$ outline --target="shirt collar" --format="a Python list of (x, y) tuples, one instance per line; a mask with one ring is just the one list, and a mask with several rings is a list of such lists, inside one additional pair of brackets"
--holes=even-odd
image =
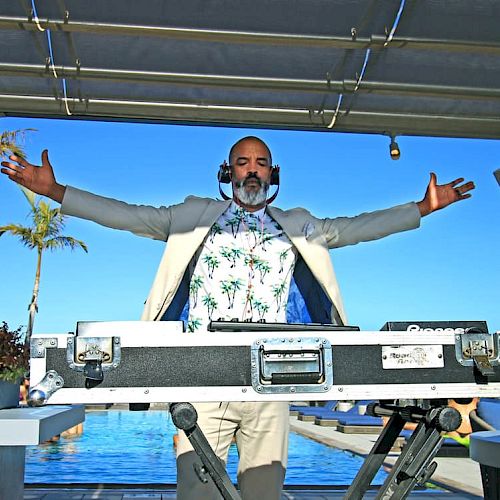
[(239, 213), (243, 213), (247, 216), (250, 216), (255, 217), (260, 219), (264, 216), (266, 208), (267, 207), (264, 207), (256, 211), (252, 212), (250, 212), (245, 209), (239, 205), (233, 200), (229, 208), (232, 213), (235, 214)]

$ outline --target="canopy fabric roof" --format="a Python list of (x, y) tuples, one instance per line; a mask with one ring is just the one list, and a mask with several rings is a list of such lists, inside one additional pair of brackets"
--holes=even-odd
[(500, 138), (500, 2), (496, 0), (104, 0), (34, 0), (35, 12), (31, 0), (3, 0), (0, 5), (0, 113), (6, 116), (48, 117), (200, 124), (407, 135)]

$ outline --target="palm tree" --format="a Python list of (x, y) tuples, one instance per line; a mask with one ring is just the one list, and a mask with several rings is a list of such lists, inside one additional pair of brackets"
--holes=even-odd
[(234, 278), (230, 274), (229, 279), (220, 281), (222, 293), (227, 295), (228, 299), (228, 309), (232, 309), (234, 304), (235, 294), (241, 287), (244, 283), (238, 278)]
[(236, 260), (240, 258), (242, 256), (243, 252), (241, 248), (238, 248), (233, 246), (231, 247), (221, 246), (220, 251), (220, 255), (229, 262), (231, 263), (230, 268), (234, 268), (236, 264)]
[(245, 318), (246, 320), (253, 321), (253, 314), (255, 299), (254, 291), (250, 288), (248, 288), (245, 300), (242, 301), (244, 308), (244, 314), (246, 314), (247, 310), (246, 311), (247, 306), (248, 306), (250, 314), (250, 318)]
[(271, 290), (276, 302), (277, 306), (276, 312), (279, 312), (282, 302), (283, 298), (283, 294), (285, 290), (286, 282), (285, 280), (284, 280), (277, 285), (273, 285), (271, 286)]
[(213, 296), (209, 294), (208, 294), (204, 296), (203, 295), (202, 301), (203, 303), (207, 308), (208, 315), (210, 320), (212, 319), (212, 315), (214, 311), (217, 307), (218, 306), (217, 302)]
[(260, 244), (263, 251), (267, 251), (266, 245), (272, 238), (273, 240), (274, 235), (268, 232), (268, 231), (265, 227), (261, 235), (261, 240)]
[(228, 307), (231, 308), (231, 286), (229, 282), (229, 280), (221, 280), (220, 283), (220, 287), (223, 294), (227, 294), (228, 300)]
[(193, 318), (188, 321), (187, 329), (188, 327), (188, 332), (194, 332), (198, 329), (199, 329), (202, 323), (201, 320), (201, 318)]
[(280, 267), (279, 271), (280, 275), (283, 271), (284, 269), (284, 264), (288, 255), (290, 248), (287, 248), (287, 249), (279, 253), (279, 259)]
[(236, 264), (236, 260), (240, 258), (243, 254), (243, 250), (241, 248), (233, 247), (230, 250), (230, 259), (232, 263), (230, 267), (233, 268), (234, 268)]
[(211, 278), (213, 277), (214, 270), (219, 267), (220, 262), (215, 254), (211, 253), (204, 256), (202, 260), (207, 265), (208, 269), (208, 277)]
[(220, 225), (216, 222), (212, 225), (210, 232), (209, 233), (210, 242), (213, 243), (215, 236), (218, 235), (222, 234), (222, 229)]
[(255, 276), (255, 271), (254, 266), (255, 262), (258, 258), (259, 257), (255, 256), (250, 252), (250, 253), (246, 254), (244, 258), (244, 264), (250, 268), (249, 277), (250, 281), (251, 279), (252, 281)]
[(0, 227), (0, 237), (5, 233), (9, 233), (14, 236), (18, 237), (22, 244), (31, 249), (36, 249), (37, 253), (37, 261), (35, 278), (32, 297), (29, 307), (29, 320), (26, 335), (26, 343), (28, 344), (32, 333), (35, 315), (38, 311), (38, 299), (40, 280), (42, 257), (44, 250), (54, 250), (69, 247), (72, 249), (80, 247), (87, 253), (87, 247), (84, 242), (69, 236), (65, 236), (61, 234), (65, 224), (64, 217), (60, 212), (60, 208), (53, 208), (47, 203), (38, 199), (34, 193), (25, 188), (21, 187), (22, 190), (31, 207), (30, 214), (32, 222), (32, 226), (24, 226), (16, 224), (11, 224)]
[(266, 302), (262, 302), (260, 299), (256, 299), (253, 304), (255, 309), (258, 311), (259, 315), (259, 319), (262, 320), (264, 319), (264, 315), (269, 311), (270, 307)]
[(260, 275), (260, 283), (262, 284), (264, 283), (264, 279), (266, 275), (271, 269), (269, 262), (263, 259), (257, 258), (254, 262), (255, 269), (259, 271)]
[(198, 275), (193, 275), (193, 276), (190, 282), (189, 288), (189, 292), (190, 294), (193, 298), (193, 307), (196, 307), (198, 298), (198, 292), (200, 288), (201, 288), (203, 284), (203, 280), (202, 276)]
[[(221, 246), (219, 252), (221, 256), (222, 257), (227, 260), (230, 261), (231, 259), (231, 255), (230, 250), (229, 248), (225, 246)], [(233, 267), (232, 265), (231, 267)]]
[(232, 234), (234, 238), (236, 238), (239, 228), (241, 224), (245, 219), (245, 214), (243, 209), (238, 209), (233, 213), (233, 217), (229, 219), (227, 219), (225, 225), (231, 227)]
[(257, 246), (259, 237), (259, 230), (257, 226), (257, 221), (254, 217), (253, 219), (253, 214), (250, 214), (250, 218), (248, 222), (247, 227), (248, 233), (252, 234), (253, 244), (252, 246), (255, 248)]

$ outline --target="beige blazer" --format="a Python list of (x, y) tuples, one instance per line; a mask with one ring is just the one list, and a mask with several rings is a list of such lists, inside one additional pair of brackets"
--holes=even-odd
[[(62, 213), (90, 220), (108, 227), (130, 231), (134, 234), (168, 242), (160, 263), (142, 314), (142, 320), (160, 320), (174, 298), (188, 266), (203, 242), (213, 224), (231, 202), (190, 196), (181, 204), (164, 207), (139, 206), (100, 196), (68, 186), (61, 207)], [(267, 207), (268, 212), (282, 227), (329, 301), (331, 319), (340, 324), (346, 324), (347, 320), (338, 285), (329, 253), (330, 249), (381, 238), (390, 234), (420, 227), (420, 214), (417, 205), (413, 202), (383, 210), (362, 214), (358, 216), (319, 219), (311, 215), (307, 210), (300, 208), (285, 211), (271, 206)]]

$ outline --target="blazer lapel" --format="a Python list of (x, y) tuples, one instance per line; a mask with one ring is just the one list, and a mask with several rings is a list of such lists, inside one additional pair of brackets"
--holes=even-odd
[(292, 217), (284, 214), (281, 210), (268, 207), (269, 213), (281, 226), (294, 245), (315, 278), (329, 297), (332, 302), (333, 310), (332, 314), (340, 324), (345, 324), (346, 320), (340, 293), (333, 269), (329, 254), (328, 249), (318, 244), (311, 243), (307, 238), (306, 234), (310, 231), (314, 231), (314, 227), (308, 227), (308, 223), (306, 219), (299, 217)]
[(201, 214), (191, 237), (191, 248), (197, 248), (200, 246), (213, 225), (221, 214), (231, 205), (231, 199), (223, 202), (213, 200)]

